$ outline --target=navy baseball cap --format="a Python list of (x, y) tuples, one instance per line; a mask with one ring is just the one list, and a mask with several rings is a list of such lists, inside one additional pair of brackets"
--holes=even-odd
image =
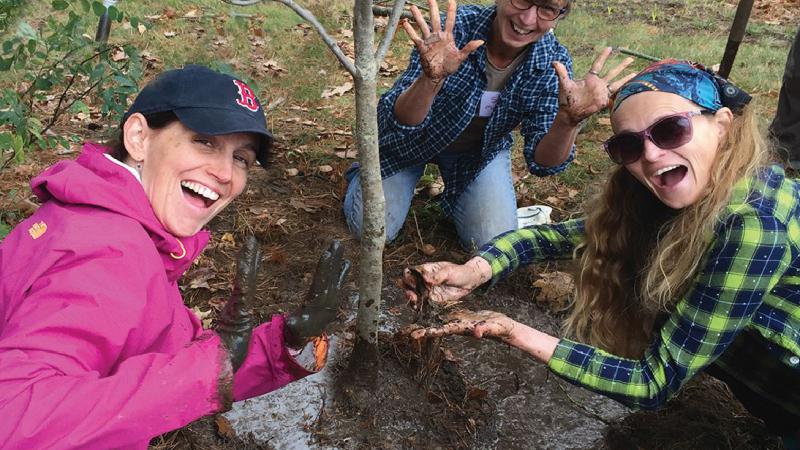
[(196, 132), (214, 136), (219, 135), (242, 132), (258, 134), (261, 138), (256, 157), (262, 166), (266, 168), (267, 159), (273, 140), (271, 133), (267, 130), (265, 114), (252, 89), (245, 83), (229, 75), (221, 73), (200, 65), (188, 65), (182, 68), (167, 71), (159, 75), (142, 89), (129, 109), (122, 118), (122, 125), (134, 113), (148, 114), (171, 111), (175, 114), (183, 125)]

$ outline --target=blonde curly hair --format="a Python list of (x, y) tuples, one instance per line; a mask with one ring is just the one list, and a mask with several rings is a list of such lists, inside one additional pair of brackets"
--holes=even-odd
[(586, 241), (576, 250), (579, 260), (575, 299), (564, 327), (567, 334), (621, 356), (640, 357), (651, 340), (655, 322), (659, 315), (671, 312), (679, 298), (687, 291), (710, 243), (721, 212), (729, 200), (732, 189), (738, 180), (753, 176), (758, 167), (766, 163), (768, 151), (759, 130), (751, 107), (736, 115), (720, 145), (707, 188), (707, 194), (694, 204), (677, 211), (665, 206), (623, 166), (616, 167), (602, 191), (588, 206), (585, 225)]

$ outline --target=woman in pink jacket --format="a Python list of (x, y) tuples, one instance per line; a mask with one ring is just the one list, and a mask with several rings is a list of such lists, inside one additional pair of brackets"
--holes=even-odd
[[(201, 417), (228, 409), (231, 402), (261, 395), (310, 374), (290, 353), (292, 347), (301, 350), (313, 333), (320, 333), (335, 313), (297, 315), (288, 321), (280, 314), (254, 329), (248, 339), (226, 344), (217, 332), (203, 329), (198, 319), (183, 303), (176, 282), (206, 245), (210, 235), (200, 229), (244, 190), (248, 169), (258, 161), (264, 166), (271, 141), (263, 111), (251, 88), (239, 80), (196, 65), (164, 73), (144, 88), (123, 119), (116, 150), (88, 144), (76, 161), (61, 161), (34, 178), (31, 186), (43, 205), (29, 218), (21, 223), (0, 243), (0, 417), (0, 448), (146, 448), (150, 439)], [(338, 302), (340, 285), (348, 269), (340, 247), (333, 245), (320, 262), (334, 267), (334, 271), (314, 278), (320, 294), (312, 302)], [(232, 365), (231, 354), (239, 351), (241, 357)]]

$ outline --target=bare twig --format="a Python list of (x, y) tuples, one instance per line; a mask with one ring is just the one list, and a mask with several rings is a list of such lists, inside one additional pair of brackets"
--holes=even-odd
[(311, 12), (301, 6), (292, 0), (274, 0), (287, 6), (314, 27), (323, 41), (329, 48), (349, 73), (355, 78), (357, 75), (357, 70), (354, 64), (343, 52), (336, 41), (329, 35), (324, 27)]
[(415, 211), (412, 210), (412, 212), (416, 229), (418, 237), (419, 237), (420, 241), (420, 245), (424, 247), (424, 242), (420, 232)]
[[(105, 77), (98, 80), (80, 94), (73, 99), (63, 110), (68, 110), (75, 102), (87, 96), (89, 92), (99, 85), (103, 81), (109, 77)], [(54, 125), (60, 114), (59, 108), (60, 108), (64, 96), (63, 93), (48, 125), (43, 128), (41, 132), (43, 134), (47, 131)], [(75, 77), (74, 75), (70, 81), (70, 85), (71, 85)], [(66, 95), (66, 89), (65, 92)]]
[[(392, 40), (402, 15), (405, 3), (406, 0), (396, 0), (392, 9), (390, 18), (381, 43), (375, 55), (376, 65), (380, 66), (384, 59)], [(375, 6), (373, 6), (373, 14), (375, 14)]]
[[(389, 17), (392, 13), (394, 8), (390, 8), (379, 6), (373, 6), (372, 9), (374, 16)], [(412, 14), (408, 11), (404, 11), (401, 13), (401, 17), (406, 19), (413, 20)]]
[[(357, 75), (357, 70), (353, 61), (347, 57), (334, 39), (329, 35), (324, 27), (311, 12), (306, 9), (292, 0), (272, 0), (283, 4), (291, 9), (314, 28), (320, 36), (323, 41), (329, 48), (346, 70), (355, 78)], [(249, 6), (260, 2), (263, 0), (223, 0), (224, 2), (238, 6)]]
[(237, 6), (250, 6), (261, 2), (263, 0), (222, 0), (223, 2), (231, 4)]

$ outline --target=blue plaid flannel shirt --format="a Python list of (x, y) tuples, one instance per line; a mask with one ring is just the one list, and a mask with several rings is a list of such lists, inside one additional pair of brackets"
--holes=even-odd
[[(442, 173), (445, 186), (441, 204), (446, 213), (452, 212), (452, 205), (466, 188), (499, 152), (510, 149), (513, 142), (511, 132), (519, 123), (525, 142), (524, 153), (530, 172), (540, 176), (550, 175), (563, 171), (574, 158), (574, 146), (565, 162), (557, 166), (543, 167), (534, 163), (534, 153), (537, 145), (549, 129), (558, 111), (558, 79), (551, 65), (552, 61), (561, 61), (572, 77), (572, 61), (565, 47), (558, 42), (553, 33), (547, 33), (532, 45), (527, 57), (518, 67), (505, 86), (486, 126), (482, 148), (479, 153), (465, 152), (451, 172)], [(486, 49), (484, 45), (470, 55), (457, 72), (447, 77), (427, 116), (421, 124), (414, 126), (404, 125), (397, 121), (393, 110), (396, 100), (422, 73), (418, 52), (414, 49), (407, 70), (381, 98), (378, 105), (379, 143), (382, 178), (386, 178), (411, 167), (431, 161), (463, 132), (475, 115), (485, 84)], [(469, 5), (458, 8), (454, 33), (455, 43), (460, 49), (470, 41), (478, 39), (488, 41), (492, 22), (495, 16), (495, 7)]]
[[(718, 222), (713, 239), (689, 290), (678, 302), (667, 320), (654, 334), (653, 341), (640, 360), (620, 358), (598, 348), (562, 338), (549, 363), (550, 369), (567, 380), (606, 395), (632, 407), (646, 409), (658, 408), (688, 380), (720, 357), (740, 333), (747, 329), (759, 334), (770, 343), (771, 357), (800, 372), (800, 182), (786, 178), (780, 166), (771, 166), (752, 179), (739, 180)], [(492, 265), (493, 283), (506, 276), (517, 267), (537, 261), (569, 258), (584, 236), (584, 220), (573, 220), (557, 224), (525, 228), (504, 233), (482, 248), (478, 254)], [(749, 380), (740, 381), (757, 384), (759, 366), (754, 361)], [(785, 392), (786, 398), (797, 397), (799, 386), (792, 392)], [(800, 411), (800, 405), (788, 405), (789, 411)], [(747, 356), (725, 354), (726, 358), (743, 358)]]

